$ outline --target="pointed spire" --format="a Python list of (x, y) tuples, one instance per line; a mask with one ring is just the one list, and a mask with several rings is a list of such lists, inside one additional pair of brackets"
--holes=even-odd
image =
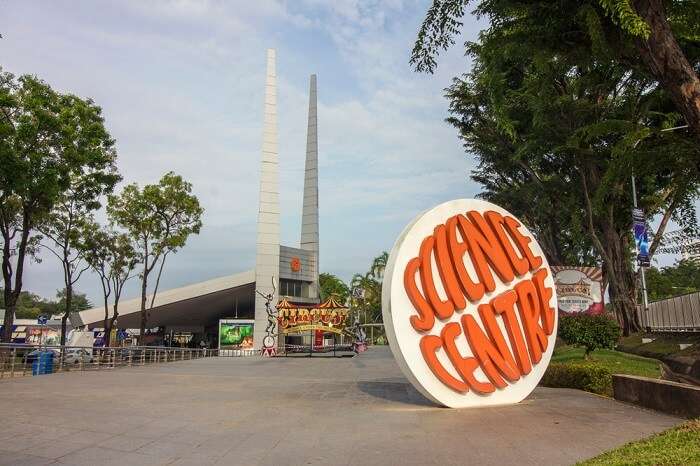
[(301, 239), (301, 248), (307, 250), (315, 252), (316, 260), (315, 275), (318, 282), (319, 225), (318, 173), (318, 148), (317, 125), (317, 103), (316, 74), (310, 76), (309, 102), (305, 170)]
[[(264, 109), (264, 122), (260, 177), (259, 204), (257, 226), (256, 255), (256, 290), (264, 294), (274, 293), (273, 286), (279, 290), (280, 217), (278, 171), (277, 125), (276, 92), (276, 82), (275, 49), (267, 49), (267, 68), (265, 86)], [(256, 293), (255, 298), (255, 311), (254, 344), (256, 348), (260, 348), (264, 337), (267, 318), (265, 299)], [(277, 299), (274, 295), (273, 301)]]

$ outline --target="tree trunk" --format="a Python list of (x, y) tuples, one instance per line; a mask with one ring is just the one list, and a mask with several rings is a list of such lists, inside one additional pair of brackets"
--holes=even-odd
[(14, 288), (11, 260), (10, 239), (7, 235), (7, 230), (3, 231), (3, 252), (2, 269), (4, 285), (5, 311), (5, 315), (3, 323), (2, 342), (7, 343), (11, 343), (16, 306), (22, 289), (22, 283), (24, 262), (29, 235), (29, 226), (28, 215), (25, 209), (22, 222), (22, 230), (20, 240), (17, 248), (18, 252), (17, 254), (16, 269), (14, 272)]
[(633, 4), (636, 11), (646, 22), (650, 28), (649, 38), (637, 37), (635, 41), (636, 47), (642, 59), (653, 75), (668, 92), (678, 111), (682, 114), (696, 138), (700, 140), (700, 79), (678, 44), (671, 30), (662, 0), (635, 0)]
[(611, 260), (603, 262), (607, 270), (608, 283), (610, 300), (617, 318), (622, 328), (623, 335), (627, 336), (640, 330), (636, 301), (636, 283), (629, 256), (626, 251), (627, 245), (621, 235), (611, 227), (603, 228), (607, 257)]
[(6, 288), (5, 289), (4, 297), (5, 299), (5, 314), (3, 323), (2, 342), (5, 343), (11, 343), (14, 321), (14, 315), (16, 311), (17, 296)]
[[(109, 314), (108, 296), (106, 294), (104, 297), (104, 305), (105, 313), (103, 325), (105, 335), (109, 335), (110, 330), (111, 328)], [(106, 346), (108, 345), (103, 345)]]
[(113, 315), (109, 322), (109, 325), (110, 331), (114, 326), (118, 316), (118, 300), (115, 300), (113, 312)]
[(72, 285), (69, 284), (66, 288), (65, 305), (66, 305), (64, 313), (61, 320), (61, 330), (60, 345), (63, 346), (66, 344), (66, 334), (67, 320), (71, 311), (72, 303), (73, 292)]
[(10, 258), (10, 240), (3, 232), (3, 258), (2, 267), (4, 287), (3, 294), (4, 294), (5, 312), (3, 323), (3, 330), (0, 341), (7, 343), (11, 343), (12, 329), (14, 322), (14, 315), (16, 308), (16, 304), (17, 298), (13, 296), (12, 289), (12, 282)]
[(147, 269), (145, 266), (142, 278), (141, 295), (141, 313), (140, 326), (139, 343), (143, 345), (143, 340), (145, 335), (145, 331), (147, 323), (147, 310), (146, 306), (147, 296), (146, 297), (147, 289)]

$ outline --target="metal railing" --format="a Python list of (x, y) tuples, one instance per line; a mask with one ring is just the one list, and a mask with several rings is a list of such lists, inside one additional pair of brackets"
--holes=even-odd
[[(109, 370), (121, 367), (141, 366), (153, 364), (213, 357), (240, 357), (258, 354), (257, 350), (224, 350), (203, 348), (199, 349), (168, 347), (136, 346), (124, 347), (46, 346), (40, 346), (21, 344), (0, 344), (0, 379), (19, 377), (30, 375), (42, 375), (60, 372)], [(39, 353), (51, 353), (42, 358)]]
[(640, 312), (642, 327), (647, 328), (654, 332), (700, 332), (700, 291), (662, 300), (651, 303), (646, 311), (642, 309)]

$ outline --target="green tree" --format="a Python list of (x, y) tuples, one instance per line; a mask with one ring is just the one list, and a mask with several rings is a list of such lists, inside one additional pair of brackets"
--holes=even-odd
[(585, 348), (585, 359), (589, 359), (590, 353), (596, 349), (600, 348), (613, 349), (621, 335), (621, 330), (617, 322), (606, 315), (597, 315), (579, 314), (571, 316), (562, 316), (559, 321), (559, 326), (558, 335), (566, 343), (571, 345)]
[(22, 291), (24, 270), (27, 258), (36, 257), (38, 242), (32, 233), (53, 209), (71, 185), (71, 181), (77, 174), (100, 169), (113, 161), (113, 142), (106, 131), (100, 109), (91, 100), (84, 100), (72, 95), (56, 93), (49, 85), (35, 77), (25, 75), (19, 78), (0, 70), (0, 232), (2, 251), (2, 270), (6, 311), (2, 341), (10, 341), (12, 325), (18, 299)]
[[(89, 300), (86, 294), (78, 292), (77, 290), (73, 290), (72, 299), (70, 306), (71, 312), (78, 312), (92, 308), (93, 304)], [(68, 298), (68, 292), (65, 288), (57, 291), (56, 296), (57, 300), (56, 305), (57, 314), (64, 316), (69, 307)]]
[(363, 323), (378, 323), (382, 322), (381, 300), (383, 275), (388, 259), (388, 253), (384, 252), (373, 259), (369, 271), (363, 274), (358, 273), (353, 276), (350, 283), (351, 297), (351, 306), (360, 311), (363, 318)]
[[(695, 135), (700, 140), (700, 79), (697, 73), (699, 63), (697, 53), (700, 46), (700, 3), (686, 0), (592, 0), (574, 1), (498, 2), (487, 0), (474, 2), (476, 14), (490, 19), (491, 24), (511, 34), (523, 34), (527, 28), (543, 40), (556, 34), (554, 45), (591, 55), (596, 59), (606, 61), (612, 59), (637, 72), (642, 72), (662, 86)], [(453, 45), (462, 25), (461, 18), (465, 15), (469, 0), (434, 0), (419, 31), (410, 61), (418, 71), (433, 72), (437, 64), (436, 58), (439, 52)], [(568, 23), (574, 23), (574, 27), (568, 29), (560, 28)]]
[[(133, 272), (140, 259), (135, 250), (129, 236), (124, 233), (118, 233), (109, 229), (105, 229), (96, 223), (92, 223), (89, 227), (84, 245), (86, 261), (97, 274), (100, 279), (103, 293), (104, 318), (103, 327), (105, 335), (109, 335), (118, 317), (118, 306), (125, 283), (134, 276)], [(113, 296), (112, 312), (110, 317), (109, 296)]]
[[(35, 319), (41, 315), (51, 316), (58, 313), (57, 303), (54, 301), (45, 299), (28, 291), (22, 291), (18, 298), (16, 306), (16, 318), (21, 319)], [(0, 309), (5, 309), (4, 298), (4, 293), (1, 287), (0, 290)]]
[(319, 273), (320, 299), (324, 301), (333, 296), (341, 303), (345, 304), (349, 296), (350, 292), (349, 288), (341, 279), (334, 275), (329, 273)]
[[(467, 51), (474, 61), (472, 71), (448, 89), (452, 124), (458, 127), (466, 149), (480, 160), (473, 178), (485, 185), (484, 197), (498, 203), (522, 218), (538, 237), (552, 263), (573, 261), (590, 265), (599, 263), (603, 266), (612, 304), (626, 334), (637, 329), (635, 273), (632, 266), (631, 205), (630, 173), (634, 172), (639, 182), (639, 203), (648, 215), (660, 214), (663, 219), (655, 237), (660, 238), (670, 217), (685, 225), (695, 223), (694, 214), (687, 215), (697, 194), (699, 150), (690, 136), (663, 132), (658, 130), (676, 123), (677, 114), (671, 101), (650, 75), (611, 58), (604, 60), (591, 50), (591, 25), (579, 16), (563, 15), (543, 25), (546, 7), (576, 11), (578, 2), (552, 4), (543, 2), (525, 4), (481, 2), (478, 11), (492, 19), (492, 26), (481, 34), (479, 42), (467, 44)], [(651, 247), (652, 255), (659, 243), (655, 241)]]
[(94, 158), (102, 158), (102, 163), (97, 162), (88, 167), (81, 167), (80, 172), (73, 174), (67, 191), (60, 196), (53, 209), (38, 227), (45, 238), (41, 245), (55, 256), (61, 264), (63, 273), (66, 307), (62, 319), (60, 343), (65, 345), (67, 319), (72, 311), (73, 288), (84, 272), (91, 267), (85, 261), (85, 247), (86, 235), (91, 233), (89, 226), (93, 222), (92, 213), (101, 207), (99, 200), (101, 196), (110, 193), (120, 178), (117, 172), (115, 162), (116, 156), (110, 146), (105, 146), (98, 141), (108, 141), (109, 136), (101, 125), (101, 132), (94, 134), (97, 144), (93, 144)]
[(660, 269), (652, 267), (648, 269), (646, 277), (648, 294), (651, 301), (655, 301), (689, 293), (700, 291), (700, 264), (692, 260), (685, 260), (677, 262), (674, 266), (664, 267)]
[[(126, 230), (132, 240), (142, 264), (141, 275), (141, 307), (140, 336), (144, 335), (148, 320), (148, 311), (153, 307), (164, 265), (169, 254), (175, 253), (186, 244), (188, 237), (192, 234), (198, 234), (202, 225), (201, 218), (203, 211), (196, 196), (191, 193), (192, 185), (170, 171), (162, 177), (158, 184), (147, 185), (141, 190), (136, 183), (126, 186), (120, 195), (109, 195), (107, 211), (113, 222)], [(147, 307), (148, 281), (150, 275), (157, 266), (158, 271), (149, 307)]]

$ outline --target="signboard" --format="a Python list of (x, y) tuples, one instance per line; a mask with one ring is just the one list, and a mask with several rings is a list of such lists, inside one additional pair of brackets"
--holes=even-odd
[(633, 229), (637, 255), (637, 262), (640, 267), (650, 267), (649, 244), (647, 226), (643, 211), (641, 209), (635, 208), (633, 211)]
[(46, 325), (48, 320), (48, 317), (45, 315), (39, 315), (37, 318), (37, 323), (40, 325)]
[(337, 334), (341, 334), (346, 325), (348, 314), (347, 308), (332, 309), (310, 308), (280, 308), (278, 311), (278, 327), (283, 334), (298, 333), (314, 330), (318, 330), (324, 332), (332, 332)]
[(559, 266), (552, 266), (557, 294), (559, 312), (566, 314), (586, 313), (596, 315), (604, 312), (604, 302), (602, 286), (602, 269), (594, 267)]
[(253, 349), (253, 338), (254, 320), (224, 319), (219, 320), (219, 349), (227, 350), (248, 349)]
[(557, 329), (556, 291), (552, 274), (542, 251), (532, 234), (512, 215), (500, 207), (482, 200), (462, 199), (444, 203), (419, 215), (404, 229), (392, 249), (384, 276), (382, 302), (383, 319), (391, 349), (404, 374), (421, 393), (434, 402), (451, 407), (470, 407), (516, 403), (522, 400), (535, 388), (545, 371), (553, 351)]
[(44, 325), (38, 326), (26, 326), (26, 338), (25, 343), (35, 345), (57, 345), (60, 341), (60, 334), (58, 330)]
[(275, 306), (278, 312), (277, 317), (278, 328), (282, 334), (300, 333), (309, 331), (330, 332), (338, 334), (342, 334), (347, 322), (349, 309), (337, 302), (332, 296), (322, 303), (317, 305), (299, 305), (290, 303), (285, 297)]

